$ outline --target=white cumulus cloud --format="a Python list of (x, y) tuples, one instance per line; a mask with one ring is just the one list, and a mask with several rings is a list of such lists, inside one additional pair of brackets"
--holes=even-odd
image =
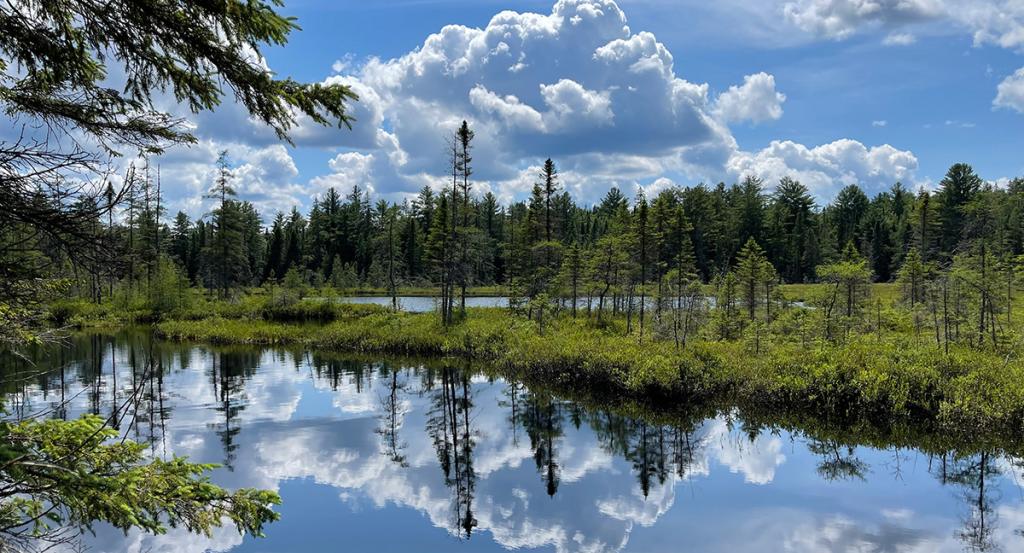
[(715, 111), (724, 121), (731, 122), (749, 121), (755, 123), (779, 119), (783, 112), (782, 105), (786, 99), (785, 95), (776, 91), (775, 80), (773, 75), (762, 72), (746, 76), (742, 85), (736, 85), (732, 86), (718, 97), (715, 107)]
[(819, 199), (830, 200), (844, 185), (859, 184), (870, 192), (885, 188), (897, 181), (906, 181), (911, 179), (918, 166), (918, 161), (912, 152), (899, 150), (889, 145), (869, 147), (855, 140), (843, 139), (811, 148), (791, 141), (772, 141), (769, 146), (757, 152), (737, 152), (728, 162), (729, 172), (738, 177), (745, 175), (757, 175), (773, 183), (786, 176), (796, 179), (807, 186)]
[(1021, 68), (1011, 75), (1005, 78), (997, 87), (997, 95), (993, 103), (995, 107), (1006, 108), (1010, 108), (1022, 113), (1024, 113), (1024, 68)]
[[(446, 173), (445, 139), (465, 119), (475, 131), (476, 191), (492, 191), (505, 201), (527, 194), (538, 162), (552, 156), (559, 163), (566, 188), (583, 201), (594, 201), (611, 185), (629, 191), (671, 181), (683, 183), (725, 178), (734, 174), (734, 160), (757, 157), (740, 149), (727, 125), (734, 123), (760, 123), (781, 118), (786, 96), (777, 90), (774, 76), (763, 72), (752, 74), (711, 100), (707, 83), (690, 82), (679, 74), (672, 53), (651, 32), (632, 32), (623, 12), (613, 0), (558, 0), (549, 14), (500, 12), (483, 29), (450, 24), (426, 38), (419, 48), (390, 60), (371, 59), (346, 81), (373, 91), (364, 95), (374, 103), (371, 120), (380, 123), (387, 147), (403, 159), (401, 167), (384, 168), (385, 156), (376, 156), (372, 176), (376, 190), (394, 195), (410, 194), (425, 184), (440, 185)], [(329, 182), (348, 182), (351, 178), (328, 176), (317, 179), (318, 188)], [(853, 170), (837, 169), (834, 173), (858, 173)]]
[(805, 31), (831, 39), (843, 39), (852, 35), (864, 26), (883, 24), (890, 25), (917, 22), (940, 16), (945, 10), (940, 0), (797, 0), (786, 2), (782, 5), (782, 11), (788, 21)]
[(975, 0), (968, 2), (957, 0), (786, 0), (778, 8), (790, 23), (804, 31), (823, 38), (844, 39), (862, 31), (877, 28), (891, 29), (884, 41), (888, 44), (910, 44), (916, 37), (907, 31), (893, 29), (935, 21), (949, 31), (970, 33), (976, 45), (991, 44), (1005, 48), (1019, 50), (1024, 46), (1024, 5), (1018, 0)]
[[(557, 0), (549, 13), (500, 11), (482, 28), (447, 24), (408, 53), (389, 59), (370, 58), (357, 63), (344, 53), (323, 82), (350, 85), (361, 99), (352, 105), (354, 130), (321, 127), (301, 117), (293, 136), (298, 147), (329, 149), (333, 154), (323, 173), (299, 176), (287, 150), (234, 104), (197, 119), (203, 163), (211, 164), (215, 149), (227, 145), (238, 152), (239, 164), (251, 153), (254, 167), (243, 172), (253, 183), (244, 186), (250, 198), (269, 214), (302, 203), (332, 186), (346, 191), (356, 184), (390, 200), (402, 200), (425, 186), (441, 187), (448, 172), (445, 141), (465, 119), (474, 130), (475, 193), (494, 192), (502, 202), (525, 197), (537, 176), (536, 166), (549, 156), (557, 161), (565, 188), (583, 202), (596, 201), (612, 185), (630, 193), (641, 187), (653, 191), (670, 183), (689, 184), (733, 178), (748, 171), (768, 171), (771, 178), (790, 168), (812, 179), (814, 190), (830, 190), (829, 177), (910, 178), (917, 163), (911, 152), (860, 145), (866, 153), (889, 149), (914, 162), (895, 169), (866, 170), (857, 156), (837, 157), (826, 167), (812, 169), (777, 151), (782, 143), (809, 153), (824, 149), (780, 141), (759, 152), (744, 152), (728, 125), (773, 121), (782, 117), (786, 96), (777, 90), (775, 76), (764, 72), (752, 73), (714, 98), (709, 97), (709, 84), (686, 80), (669, 49), (650, 32), (634, 32), (614, 0)], [(202, 212), (201, 192), (208, 186), (210, 169), (190, 161), (178, 178), (188, 181), (187, 193), (176, 202), (194, 213)], [(841, 165), (847, 161), (861, 163), (853, 168)]]

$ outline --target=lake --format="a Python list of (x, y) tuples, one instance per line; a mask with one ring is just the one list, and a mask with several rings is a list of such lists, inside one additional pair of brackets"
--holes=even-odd
[[(434, 311), (440, 299), (436, 297), (422, 296), (398, 296), (399, 309), (406, 312), (418, 313)], [(389, 307), (393, 304), (390, 296), (347, 296), (334, 299), (341, 303), (364, 304), (372, 304)], [(466, 297), (466, 307), (508, 307), (508, 297), (482, 297)], [(458, 306), (458, 299), (456, 305)]]
[(9, 416), (76, 416), (90, 411), (106, 415), (134, 394), (137, 399), (119, 421), (120, 431), (148, 445), (151, 456), (187, 455), (194, 461), (223, 463), (212, 476), (221, 486), (271, 488), (282, 495), (281, 520), (268, 526), (266, 539), (242, 539), (232, 527), (219, 530), (209, 539), (173, 529), (161, 537), (99, 526), (83, 545), (95, 552), (290, 552), (294, 551), (459, 552), (531, 551), (546, 552), (812, 552), (1018, 551), (1024, 549), (1024, 493), (1021, 461), (997, 451), (926, 453), (911, 447), (868, 447), (853, 438), (812, 436), (813, 432), (749, 425), (734, 412), (683, 422), (654, 422), (636, 410), (633, 416), (586, 405), (485, 374), (478, 368), (400, 359), (360, 359), (311, 351), (156, 343), (146, 331), (106, 335), (76, 335), (66, 348), (35, 351), (35, 366), (7, 359), (2, 367), (4, 404)]
[[(415, 313), (430, 312), (435, 310), (440, 300), (438, 297), (422, 296), (398, 296), (399, 310)], [(380, 306), (389, 307), (393, 304), (390, 296), (345, 296), (332, 299), (342, 303), (382, 305)], [(507, 307), (509, 303), (509, 298), (505, 296), (466, 297), (466, 307)], [(588, 300), (582, 297), (577, 299), (577, 305), (580, 310), (586, 310), (588, 306)], [(648, 297), (646, 303), (649, 309), (654, 309), (656, 305), (656, 299)], [(703, 298), (710, 306), (714, 306), (716, 299), (712, 296)], [(791, 305), (799, 307), (807, 307), (802, 301), (792, 301)], [(598, 301), (595, 297), (590, 300), (592, 309), (597, 309)], [(564, 306), (571, 306), (572, 302), (570, 298), (563, 301)], [(611, 298), (606, 298), (606, 308), (611, 309)], [(639, 298), (634, 300), (639, 306)], [(455, 299), (457, 307), (459, 300)], [(325, 298), (311, 298), (315, 299), (327, 299)]]

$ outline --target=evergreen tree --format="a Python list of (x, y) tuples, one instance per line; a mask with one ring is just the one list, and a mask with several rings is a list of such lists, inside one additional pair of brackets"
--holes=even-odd
[(740, 284), (744, 302), (747, 307), (749, 320), (753, 321), (758, 306), (762, 299), (761, 288), (766, 281), (770, 281), (775, 272), (765, 256), (763, 251), (754, 239), (750, 238), (739, 253), (736, 266), (736, 276)]
[(267, 251), (262, 280), (263, 281), (275, 280), (279, 281), (284, 278), (285, 268), (284, 262), (285, 256), (285, 221), (283, 213), (278, 212), (275, 217), (267, 239)]
[(963, 163), (957, 163), (950, 167), (945, 176), (940, 183), (937, 195), (939, 204), (938, 219), (940, 236), (939, 241), (939, 248), (945, 258), (949, 259), (956, 253), (961, 241), (966, 219), (965, 210), (967, 206), (980, 190), (982, 185), (982, 180), (974, 172), (971, 166)]
[(453, 251), (450, 230), (450, 219), (449, 196), (443, 192), (439, 197), (437, 208), (434, 212), (434, 218), (427, 243), (428, 256), (431, 262), (433, 276), (440, 285), (441, 291), (441, 306), (440, 312), (442, 320), (446, 325), (451, 324), (453, 318), (451, 297), (452, 285), (452, 259)]
[(857, 248), (861, 248), (862, 226), (870, 204), (869, 199), (857, 185), (852, 184), (842, 189), (826, 212), (834, 221), (835, 229), (836, 251), (841, 251), (851, 240)]
[[(470, 203), (470, 178), (473, 174), (471, 148), (475, 133), (470, 129), (467, 121), (463, 121), (456, 133), (456, 141), (457, 149), (456, 156), (458, 173), (461, 178), (461, 207), (458, 212), (462, 218), (453, 217), (452, 224), (458, 237), (461, 254), (455, 273), (460, 285), (460, 315), (463, 319), (466, 314), (466, 295), (470, 274), (472, 270), (470, 264), (471, 248), (477, 241), (477, 237), (469, 225), (470, 219), (469, 207)], [(458, 202), (457, 194), (453, 198), (453, 206)]]
[(845, 324), (845, 329), (848, 333), (857, 315), (866, 303), (868, 298), (871, 273), (866, 261), (850, 241), (844, 249), (840, 261), (820, 266), (817, 271), (823, 281), (832, 284), (830, 295), (824, 306), (825, 336), (830, 339), (834, 337), (835, 321), (842, 320)]
[(544, 216), (545, 240), (549, 242), (556, 238), (558, 234), (552, 234), (556, 224), (553, 202), (559, 188), (557, 171), (552, 160), (549, 157), (545, 162), (541, 174), (541, 183), (544, 205)]
[(913, 243), (920, 253), (924, 261), (932, 261), (938, 257), (941, 241), (938, 214), (938, 206), (934, 196), (926, 190), (922, 189), (918, 195), (914, 214), (913, 237)]
[(221, 297), (227, 297), (230, 291), (247, 281), (249, 264), (244, 245), (244, 231), (240, 203), (235, 199), (237, 194), (231, 183), (232, 175), (226, 150), (222, 151), (217, 158), (217, 177), (206, 197), (217, 201), (217, 206), (212, 213), (213, 232), (209, 245), (203, 253), (207, 270), (207, 278), (211, 287), (220, 289)]
[(633, 220), (634, 229), (632, 234), (636, 237), (637, 249), (635, 250), (636, 262), (639, 269), (639, 287), (640, 291), (639, 320), (640, 340), (642, 341), (644, 333), (646, 298), (646, 288), (651, 260), (651, 225), (648, 202), (641, 188), (638, 192), (634, 207)]
[(814, 269), (818, 256), (815, 240), (814, 226), (816, 222), (813, 210), (814, 202), (806, 187), (794, 180), (784, 177), (780, 182), (770, 205), (769, 227), (770, 245), (769, 252), (773, 265), (780, 267), (783, 272), (783, 277), (789, 282), (803, 282), (814, 276)]
[(765, 200), (763, 192), (763, 181), (759, 178), (752, 176), (746, 176), (737, 190), (738, 200), (736, 206), (736, 227), (735, 234), (739, 244), (746, 244), (751, 238), (758, 239), (762, 236), (764, 221)]
[[(186, 274), (188, 274), (188, 268), (191, 264), (190, 245), (192, 238), (192, 224), (187, 214), (179, 211), (175, 217), (174, 225), (170, 234), (170, 241), (169, 252), (172, 260), (186, 270)], [(190, 279), (193, 275), (188, 275)]]

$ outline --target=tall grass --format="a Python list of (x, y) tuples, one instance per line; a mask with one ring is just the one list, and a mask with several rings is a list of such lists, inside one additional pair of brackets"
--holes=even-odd
[(524, 375), (563, 387), (600, 390), (625, 397), (671, 401), (723, 400), (765, 407), (805, 408), (836, 416), (923, 417), (960, 430), (997, 427), (1018, 429), (1024, 420), (1024, 362), (1016, 357), (954, 345), (947, 355), (931, 342), (914, 339), (912, 335), (856, 336), (841, 344), (817, 342), (807, 345), (789, 342), (765, 344), (755, 356), (746, 342), (701, 340), (677, 350), (671, 342), (638, 342), (636, 336), (623, 335), (615, 326), (600, 330), (581, 319), (557, 318), (541, 333), (533, 322), (511, 317), (501, 309), (473, 309), (466, 321), (445, 329), (435, 315), (398, 313), (370, 309), (345, 312), (341, 320), (319, 326), (217, 317), (194, 321), (169, 321), (158, 324), (157, 332), (167, 339), (252, 344), (294, 344), (309, 348), (352, 352), (465, 357), (487, 361), (502, 371)]
[(84, 300), (68, 300), (56, 302), (50, 306), (49, 315), (51, 321), (60, 326), (92, 327), (139, 323), (154, 323), (162, 321), (198, 321), (211, 318), (231, 320), (263, 320), (285, 322), (326, 322), (356, 318), (375, 313), (386, 312), (385, 307), (369, 304), (352, 304), (314, 299), (307, 299), (292, 301), (278, 301), (274, 296), (255, 293), (244, 294), (232, 300), (213, 299), (190, 289), (188, 301), (182, 302), (182, 306), (168, 310), (154, 310), (143, 296), (138, 296), (125, 299), (119, 297), (114, 300), (98, 304)]

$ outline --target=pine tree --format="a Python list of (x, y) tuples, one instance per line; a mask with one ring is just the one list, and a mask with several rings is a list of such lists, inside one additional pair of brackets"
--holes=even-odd
[[(452, 223), (458, 237), (461, 254), (456, 273), (460, 286), (460, 318), (466, 318), (466, 297), (469, 274), (471, 270), (469, 263), (471, 244), (475, 241), (469, 226), (469, 220), (470, 178), (473, 173), (471, 152), (473, 139), (476, 134), (470, 129), (467, 121), (463, 121), (456, 133), (457, 150), (456, 155), (456, 164), (461, 181), (461, 221), (454, 216)], [(457, 201), (457, 196), (453, 196), (453, 206)]]
[(231, 184), (232, 176), (227, 150), (220, 152), (217, 161), (217, 178), (205, 197), (218, 202), (218, 207), (212, 212), (214, 231), (210, 248), (203, 254), (215, 287), (219, 288), (222, 297), (227, 297), (230, 290), (239, 283), (237, 269), (247, 264), (242, 245), (243, 239), (240, 216), (236, 200), (237, 192)]
[(860, 250), (863, 221), (868, 212), (870, 201), (861, 189), (854, 183), (843, 188), (826, 211), (828, 217), (834, 220), (835, 231), (835, 251), (841, 251), (851, 240)]
[(763, 230), (764, 220), (765, 200), (763, 192), (763, 180), (754, 176), (746, 176), (739, 186), (736, 219), (736, 237), (739, 244), (745, 244), (750, 238), (760, 239)]
[(795, 283), (803, 282), (813, 276), (818, 256), (816, 237), (814, 227), (816, 223), (813, 209), (814, 203), (807, 188), (798, 182), (784, 177), (780, 182), (772, 200), (768, 234), (771, 238), (770, 242), (769, 255), (775, 265), (780, 267), (786, 280)]
[(749, 320), (754, 321), (757, 308), (762, 298), (760, 287), (766, 282), (770, 280), (774, 272), (763, 251), (754, 238), (749, 238), (737, 257), (736, 276), (741, 286), (744, 302), (747, 307)]
[(917, 248), (913, 248), (907, 255), (903, 265), (899, 271), (898, 282), (901, 284), (903, 300), (909, 304), (912, 308), (918, 304), (924, 301), (926, 285), (930, 268), (923, 260)]
[(840, 314), (845, 324), (845, 329), (848, 333), (856, 315), (859, 313), (868, 298), (871, 273), (866, 261), (851, 241), (845, 246), (840, 261), (820, 266), (816, 271), (823, 281), (832, 285), (832, 292), (825, 306), (825, 336), (830, 339), (834, 337), (833, 330), (833, 322)]
[(571, 312), (573, 318), (577, 318), (579, 298), (579, 292), (584, 276), (584, 265), (583, 267), (584, 254), (578, 243), (574, 242), (565, 250), (565, 257), (561, 269), (561, 274), (560, 283), (569, 290), (571, 297)]
[(171, 231), (169, 251), (171, 258), (182, 267), (187, 269), (190, 264), (190, 250), (189, 245), (192, 232), (192, 224), (187, 214), (183, 212), (179, 211), (175, 217), (174, 225)]
[(255, 285), (263, 273), (266, 262), (266, 244), (260, 215), (252, 203), (246, 201), (238, 204), (241, 230), (241, 241), (244, 252), (245, 263), (243, 272), (239, 276), (240, 282), (245, 285)]
[(640, 341), (642, 342), (644, 333), (646, 298), (646, 288), (651, 259), (651, 235), (649, 207), (642, 189), (639, 189), (635, 203), (633, 218), (634, 229), (632, 234), (636, 237), (637, 248), (635, 253), (636, 257), (636, 263), (639, 269), (639, 286), (640, 292), (639, 321)]
[(267, 241), (267, 251), (262, 280), (264, 282), (272, 280), (280, 281), (284, 277), (285, 233), (285, 221), (283, 213), (278, 212), (274, 219)]
[(556, 223), (553, 211), (553, 200), (557, 193), (559, 187), (557, 170), (553, 161), (549, 157), (545, 162), (541, 174), (541, 183), (544, 205), (544, 215), (545, 241), (551, 242), (555, 237), (553, 230)]
[(967, 206), (980, 190), (983, 182), (974, 172), (970, 165), (958, 163), (950, 167), (940, 184), (939, 192), (937, 193), (939, 206), (938, 213), (938, 221), (940, 228), (940, 239), (939, 246), (944, 258), (949, 259), (956, 253), (963, 234), (966, 219), (965, 210)]
[(922, 189), (918, 194), (914, 216), (913, 243), (924, 261), (932, 261), (938, 257), (940, 246), (940, 230), (938, 226), (938, 211), (934, 196), (926, 190)]

